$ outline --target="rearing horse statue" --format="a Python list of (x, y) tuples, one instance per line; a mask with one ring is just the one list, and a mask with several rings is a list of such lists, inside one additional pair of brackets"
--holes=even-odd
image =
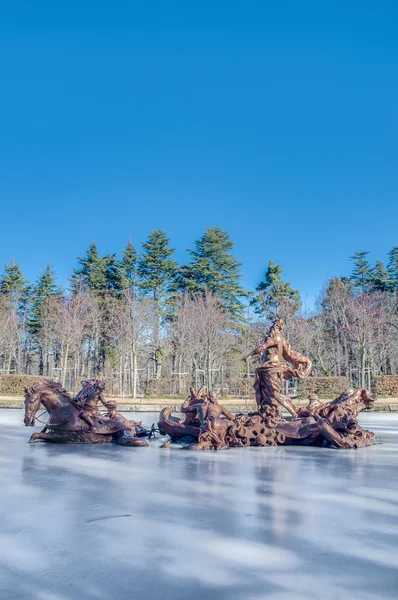
[[(82, 405), (74, 401), (66, 390), (58, 383), (47, 380), (25, 389), (25, 415), (24, 420), (25, 426), (34, 426), (37, 412), (42, 404), (48, 413), (49, 418), (44, 429), (40, 432), (35, 432), (28, 442), (40, 441), (62, 443), (108, 443), (114, 441), (120, 445), (129, 446), (149, 446), (145, 440), (136, 437), (135, 424), (121, 416), (114, 410), (110, 411), (107, 416), (99, 417), (93, 413), (88, 416)], [(91, 384), (93, 386), (92, 395), (89, 394), (90, 390), (86, 387), (85, 391), (91, 397), (98, 393), (102, 393), (103, 387), (98, 385), (96, 377)], [(85, 382), (86, 386), (90, 386), (90, 382)]]

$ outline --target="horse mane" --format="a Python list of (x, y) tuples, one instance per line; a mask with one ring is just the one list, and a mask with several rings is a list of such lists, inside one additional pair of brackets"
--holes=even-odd
[(45, 379), (44, 381), (40, 381), (29, 388), (26, 388), (25, 392), (28, 396), (43, 390), (43, 388), (48, 388), (55, 392), (57, 392), (61, 395), (68, 400), (72, 400), (72, 397), (67, 390), (64, 389), (60, 382), (52, 381), (54, 380)]

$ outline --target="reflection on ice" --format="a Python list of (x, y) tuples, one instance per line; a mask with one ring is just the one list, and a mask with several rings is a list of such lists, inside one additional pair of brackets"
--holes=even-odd
[(3, 517), (0, 523), (0, 599), (60, 600), (126, 598), (135, 597), (195, 600), (200, 598), (230, 600), (354, 598), (358, 600), (396, 598), (398, 513), (398, 472), (396, 456), (398, 449), (398, 415), (366, 413), (361, 420), (375, 431), (381, 443), (368, 449), (341, 451), (312, 448), (261, 448), (237, 449), (216, 453), (188, 453), (177, 448), (159, 449), (157, 440), (147, 449), (131, 449), (108, 444), (100, 446), (27, 445), (30, 430), (23, 428), (21, 411), (0, 411), (0, 469)]

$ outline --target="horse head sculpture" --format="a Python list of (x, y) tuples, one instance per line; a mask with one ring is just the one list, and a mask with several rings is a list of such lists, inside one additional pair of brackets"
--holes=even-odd
[(71, 409), (75, 408), (71, 403), (72, 399), (68, 392), (62, 387), (60, 383), (47, 380), (35, 384), (29, 388), (25, 388), (25, 411), (24, 422), (25, 426), (34, 426), (37, 413), (42, 403), (50, 415), (55, 411), (59, 412), (60, 410), (65, 413), (63, 416), (65, 418), (70, 416)]

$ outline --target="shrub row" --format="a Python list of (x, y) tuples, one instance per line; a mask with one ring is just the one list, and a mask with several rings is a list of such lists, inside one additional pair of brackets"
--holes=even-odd
[[(177, 378), (163, 378), (159, 379), (149, 380), (146, 391), (146, 396), (165, 397), (177, 396), (186, 397), (189, 393), (190, 386), (194, 385), (189, 379), (182, 379), (180, 383)], [(254, 401), (253, 378), (239, 378), (232, 381), (225, 381), (223, 391), (219, 382), (212, 387), (218, 394), (226, 397), (247, 398), (252, 398)]]
[(298, 396), (301, 400), (307, 398), (309, 393), (314, 393), (318, 395), (320, 399), (333, 399), (339, 396), (345, 389), (350, 387), (350, 382), (348, 377), (309, 377), (298, 384)]
[(381, 376), (374, 376), (374, 392), (376, 396), (387, 397), (398, 397), (398, 375), (383, 375)]
[(188, 380), (182, 379), (180, 384), (179, 380), (175, 378), (161, 378), (159, 379), (155, 379), (149, 380), (147, 385), (146, 392), (145, 396), (165, 397), (165, 398), (182, 394), (182, 396), (187, 396), (189, 392), (189, 388), (192, 384)]
[[(315, 393), (322, 399), (332, 399), (338, 396), (342, 391), (350, 386), (349, 377), (309, 377), (298, 384), (298, 398), (303, 399), (307, 398), (309, 393)], [(180, 382), (174, 378), (151, 379), (147, 385), (146, 396), (167, 397), (181, 395), (185, 397), (188, 393), (191, 383), (187, 380), (183, 379), (181, 383), (181, 389), (179, 389)], [(39, 381), (47, 378), (33, 375), (0, 375), (0, 395), (23, 395), (25, 387), (30, 387)], [(398, 375), (374, 376), (374, 386), (373, 391), (377, 397), (398, 397)], [(226, 395), (238, 398), (254, 398), (253, 383), (252, 378), (240, 378), (228, 383), (225, 390)], [(106, 390), (108, 394), (118, 394), (118, 389), (113, 380), (107, 380)]]
[(12, 374), (8, 375), (7, 374), (3, 375), (0, 375), (0, 394), (7, 395), (24, 395), (24, 389), (31, 386), (40, 381), (48, 378), (38, 376), (30, 375), (16, 375)]
[[(301, 382), (298, 387), (298, 397), (301, 399), (306, 399), (309, 393), (315, 393), (322, 399), (333, 399), (340, 395), (342, 391), (350, 386), (348, 377), (311, 377)], [(185, 395), (189, 393), (190, 382), (186, 380), (182, 381), (181, 389), (179, 389), (179, 383), (177, 379), (173, 378), (163, 378), (150, 380), (147, 387), (146, 396), (165, 397), (175, 396), (179, 394)], [(232, 382), (230, 381), (226, 382), (223, 392), (223, 396), (244, 399), (254, 399), (253, 378), (238, 378)], [(216, 391), (221, 392), (219, 385), (216, 385)]]
[[(315, 393), (322, 399), (333, 399), (340, 395), (342, 391), (350, 386), (348, 377), (309, 377), (298, 384), (297, 389), (298, 399), (306, 399), (309, 393)], [(233, 386), (233, 392), (231, 395), (241, 398), (254, 398), (253, 381), (251, 378), (245, 378), (236, 380), (236, 385)]]

